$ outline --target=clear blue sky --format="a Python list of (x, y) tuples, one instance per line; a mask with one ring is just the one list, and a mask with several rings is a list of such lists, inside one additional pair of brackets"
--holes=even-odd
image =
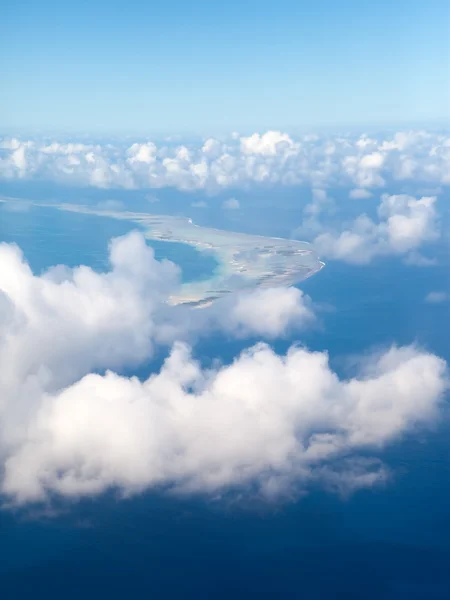
[(447, 0), (346, 0), (210, 1), (182, 2), (178, 0), (145, 2), (25, 0), (17, 3), (9, 2), (0, 9), (0, 40), (2, 92), (0, 103), (0, 127), (84, 131), (198, 132), (209, 130), (260, 130), (270, 127), (387, 124), (445, 119), (449, 112), (449, 4)]

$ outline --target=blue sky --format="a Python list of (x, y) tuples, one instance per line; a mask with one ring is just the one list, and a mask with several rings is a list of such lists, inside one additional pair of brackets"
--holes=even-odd
[(323, 0), (314, 2), (284, 0), (277, 2), (258, 1), (141, 3), (133, 0), (126, 3), (101, 0), (77, 2), (26, 1), (4, 7), (0, 26), (3, 91), (0, 107), (1, 128), (80, 131), (181, 132), (248, 131), (258, 129), (426, 122), (444, 120), (448, 115), (448, 3), (444, 0), (428, 2), (405, 0), (369, 2)]

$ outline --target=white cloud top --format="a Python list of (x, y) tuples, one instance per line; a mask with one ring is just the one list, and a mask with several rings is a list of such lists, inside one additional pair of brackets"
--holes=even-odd
[(386, 195), (381, 196), (381, 201), (378, 207), (378, 222), (374, 221), (364, 214), (358, 217), (346, 228), (342, 231), (324, 231), (317, 236), (314, 241), (315, 248), (321, 256), (357, 264), (364, 264), (370, 262), (374, 257), (392, 254), (415, 256), (411, 254), (423, 244), (435, 240), (439, 235), (438, 221), (435, 207), (436, 197), (424, 197), (417, 199), (408, 195)]
[(211, 191), (243, 187), (253, 184), (309, 185), (315, 187), (343, 185), (356, 188), (355, 197), (363, 197), (368, 189), (383, 187), (388, 179), (421, 181), (436, 184), (450, 184), (450, 139), (447, 134), (422, 131), (398, 132), (386, 138), (348, 135), (328, 139), (309, 134), (295, 139), (286, 133), (274, 131), (246, 136), (233, 135), (225, 141), (211, 138), (200, 143), (180, 146), (157, 145), (152, 141), (136, 142), (129, 145), (66, 143), (55, 141), (42, 143), (30, 140), (4, 139), (0, 142), (0, 177), (8, 179), (25, 179), (36, 178), (104, 188), (156, 188), (170, 186), (185, 190), (206, 189)]
[[(39, 277), (33, 275), (16, 247), (0, 244), (0, 438), (0, 492), (19, 503), (45, 500), (51, 492), (70, 497), (97, 494), (114, 487), (126, 494), (161, 486), (187, 492), (216, 493), (235, 488), (250, 488), (270, 498), (301, 491), (317, 484), (348, 490), (371, 485), (386, 478), (386, 469), (379, 460), (366, 457), (404, 434), (435, 419), (447, 383), (446, 364), (437, 357), (414, 347), (394, 348), (366, 359), (352, 379), (341, 379), (331, 368), (326, 354), (294, 346), (283, 356), (261, 343), (239, 355), (232, 364), (205, 369), (192, 358), (188, 345), (176, 341), (162, 369), (143, 382), (110, 372), (147, 361), (155, 343), (170, 343), (188, 330), (183, 314), (165, 306), (165, 300), (178, 284), (178, 271), (169, 261), (157, 262), (139, 234), (132, 234), (111, 242), (111, 270), (101, 275), (84, 266), (73, 270), (60, 266)], [(263, 290), (222, 304), (222, 326), (237, 334), (279, 335), (292, 321), (304, 325), (314, 319), (311, 306), (299, 290)]]

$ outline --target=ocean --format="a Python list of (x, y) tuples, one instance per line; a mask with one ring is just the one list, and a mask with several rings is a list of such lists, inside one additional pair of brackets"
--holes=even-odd
[[(385, 486), (360, 492), (346, 499), (318, 490), (292, 503), (269, 505), (227, 497), (215, 501), (207, 498), (176, 498), (152, 491), (137, 497), (121, 501), (111, 493), (96, 499), (79, 501), (52, 514), (29, 510), (0, 512), (0, 588), (3, 599), (44, 599), (201, 598), (295, 598), (307, 600), (359, 599), (370, 600), (447, 600), (450, 596), (450, 450), (448, 415), (444, 410), (441, 421), (432, 430), (404, 438), (380, 455), (392, 469), (393, 477)], [(448, 338), (448, 304), (426, 304), (423, 297), (432, 290), (450, 291), (448, 247), (435, 248), (440, 264), (426, 268), (407, 266), (395, 258), (379, 260), (364, 268), (329, 262), (321, 272), (299, 286), (319, 305), (320, 325), (315, 329), (271, 343), (277, 351), (284, 352), (291, 343), (300, 342), (315, 350), (328, 350), (333, 367), (343, 376), (352, 369), (346, 357), (391, 344), (418, 343), (450, 361)], [(107, 267), (107, 241), (136, 227), (122, 221), (33, 207), (28, 212), (14, 213), (0, 208), (0, 241), (18, 242), (36, 274), (54, 264), (87, 264), (100, 271)], [(166, 257), (181, 265), (183, 280), (209, 276), (215, 260), (184, 245), (152, 242), (157, 258)], [(240, 350), (258, 340), (233, 340), (219, 333), (198, 343), (194, 354), (207, 362), (214, 356), (228, 363)]]

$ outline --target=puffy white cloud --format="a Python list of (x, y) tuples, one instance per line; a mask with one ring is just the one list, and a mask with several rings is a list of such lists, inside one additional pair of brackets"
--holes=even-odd
[(242, 293), (236, 296), (229, 302), (218, 303), (216, 317), (218, 319), (220, 328), (239, 336), (258, 335), (274, 338), (286, 334), (288, 330), (292, 332), (293, 328), (302, 329), (312, 324), (316, 318), (311, 300), (299, 290), (295, 288), (271, 288), (267, 289), (259, 289), (249, 293)]
[(99, 187), (154, 188), (169, 186), (184, 190), (205, 189), (212, 191), (234, 187), (246, 187), (251, 184), (309, 185), (314, 188), (347, 186), (362, 190), (384, 186), (388, 179), (411, 180), (436, 184), (450, 184), (450, 138), (446, 134), (420, 131), (398, 132), (388, 139), (346, 135), (330, 138), (308, 135), (295, 139), (285, 132), (269, 131), (248, 136), (233, 135), (225, 141), (210, 138), (199, 144), (159, 146), (151, 141), (133, 143), (127, 146), (119, 144), (93, 144), (50, 142), (42, 143), (14, 138), (0, 140), (0, 178), (38, 178)]
[(238, 200), (235, 198), (229, 198), (222, 203), (222, 207), (225, 209), (230, 210), (235, 210), (240, 208), (240, 204)]
[(61, 386), (91, 369), (117, 368), (138, 363), (151, 354), (154, 339), (158, 332), (154, 319), (156, 310), (178, 284), (178, 267), (167, 261), (158, 262), (140, 234), (134, 233), (111, 242), (110, 253), (111, 271), (99, 274), (84, 266), (72, 269), (62, 266), (54, 267), (41, 276), (34, 276), (16, 246), (0, 244), (0, 294), (9, 316), (3, 324), (0, 345), (1, 383), (1, 398), (8, 397), (7, 390), (18, 385), (25, 391), (29, 382), (44, 378), (48, 386)]
[(128, 162), (132, 164), (135, 163), (141, 163), (150, 164), (155, 161), (155, 155), (157, 151), (156, 145), (151, 142), (139, 144), (140, 143), (134, 143), (127, 151), (128, 158)]
[(319, 234), (316, 238), (314, 243), (317, 250), (321, 256), (361, 264), (367, 263), (376, 256), (391, 254), (409, 254), (412, 261), (415, 253), (422, 244), (435, 240), (439, 234), (435, 205), (436, 197), (423, 197), (419, 199), (406, 195), (383, 195), (378, 210), (379, 221), (375, 222), (365, 215), (361, 215), (352, 222), (349, 229), (340, 232), (326, 231)]
[(378, 211), (379, 216), (386, 219), (388, 242), (394, 252), (403, 253), (416, 248), (424, 242), (433, 240), (438, 236), (435, 209), (436, 197), (423, 197), (418, 200), (408, 195), (383, 195)]
[(104, 376), (90, 374), (66, 388), (38, 398), (38, 410), (6, 457), (2, 490), (19, 502), (42, 500), (51, 491), (70, 497), (97, 494), (113, 486), (128, 494), (152, 487), (167, 487), (184, 492), (219, 492), (227, 488), (253, 486), (269, 497), (304, 489), (317, 481), (340, 488), (366, 487), (385, 477), (385, 472), (379, 462), (358, 460), (358, 452), (381, 448), (406, 432), (435, 418), (446, 384), (445, 363), (436, 357), (411, 348), (394, 348), (372, 359), (357, 378), (342, 380), (330, 369), (326, 355), (292, 347), (286, 356), (278, 356), (267, 346), (260, 344), (245, 352), (230, 365), (205, 371), (192, 359), (187, 346), (176, 344), (160, 372), (143, 383), (108, 372)]
[(360, 164), (363, 169), (380, 169), (383, 164), (385, 160), (385, 156), (379, 152), (376, 152), (363, 156), (360, 161)]
[[(169, 261), (157, 262), (140, 234), (134, 233), (111, 242), (109, 273), (96, 273), (86, 267), (71, 269), (60, 265), (39, 276), (33, 275), (17, 247), (0, 244), (0, 492), (15, 502), (40, 501), (55, 493), (70, 497), (97, 494), (114, 487), (126, 494), (161, 486), (184, 492), (218, 493), (234, 487), (255, 489), (269, 498), (306, 489), (317, 482), (340, 490), (371, 486), (387, 474), (379, 460), (367, 460), (367, 451), (375, 452), (407, 432), (434, 419), (447, 383), (445, 361), (413, 347), (393, 348), (366, 360), (352, 379), (340, 379), (331, 369), (326, 355), (295, 346), (283, 357), (262, 343), (243, 353), (232, 364), (205, 369), (192, 358), (188, 346), (177, 341), (162, 369), (143, 382), (108, 371), (132, 367), (150, 357), (154, 343), (169, 343), (189, 331), (190, 324), (176, 321), (188, 313), (164, 304), (178, 284), (178, 270)], [(207, 310), (193, 312), (236, 335), (278, 335), (295, 323), (299, 328), (315, 320), (310, 301), (297, 289), (266, 289), (225, 299), (216, 315), (208, 315)]]
[[(90, 370), (121, 367), (140, 363), (151, 355), (154, 343), (172, 341), (174, 336), (191, 336), (199, 326), (271, 336), (282, 334), (287, 326), (303, 325), (314, 318), (310, 299), (294, 288), (265, 289), (233, 296), (218, 308), (201, 311), (196, 320), (185, 311), (177, 311), (166, 304), (170, 296), (179, 293), (179, 268), (168, 260), (157, 261), (140, 233), (134, 232), (110, 242), (110, 272), (98, 273), (85, 266), (70, 269), (61, 265), (52, 268), (40, 276), (34, 275), (17, 246), (0, 243), (0, 296), (6, 316), (1, 329), (0, 360), (2, 367), (2, 384), (8, 388), (19, 382), (26, 386), (28, 379), (37, 377), (42, 365), (46, 365), (43, 373), (48, 385), (61, 386)], [(253, 304), (263, 321), (256, 320), (249, 307)], [(180, 322), (177, 314), (182, 314), (184, 321)]]
[(240, 140), (241, 151), (245, 154), (252, 154), (268, 156), (274, 156), (279, 153), (292, 152), (292, 150), (296, 151), (299, 149), (299, 145), (294, 142), (288, 134), (275, 131), (269, 131), (262, 135), (256, 133), (248, 137), (242, 137)]

